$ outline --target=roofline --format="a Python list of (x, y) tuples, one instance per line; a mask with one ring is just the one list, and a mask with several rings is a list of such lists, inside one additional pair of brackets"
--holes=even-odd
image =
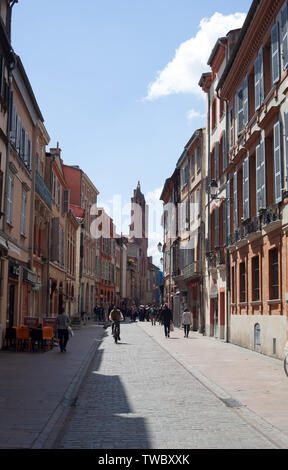
[(187, 152), (191, 147), (195, 141), (200, 135), (203, 131), (203, 128), (199, 128), (201, 129), (196, 130), (185, 146), (184, 149), (184, 150), (181, 155), (177, 162), (176, 167), (179, 169), (185, 159), (187, 155)]
[(222, 37), (218, 38), (213, 48), (207, 63), (207, 65), (211, 66), (211, 64), (217, 51), (218, 47), (223, 45), (222, 41), (227, 41), (227, 36)]
[(233, 65), (246, 34), (254, 17), (258, 7), (262, 0), (254, 0), (249, 10), (243, 25), (240, 31), (239, 37), (234, 47), (231, 55), (225, 68), (223, 72), (216, 88), (216, 91), (220, 90), (225, 82), (226, 79)]
[(21, 56), (15, 55), (16, 59), (16, 63), (20, 73), (23, 79), (28, 92), (36, 111), (41, 121), (44, 122), (44, 118), (42, 114), (38, 104), (34, 93), (30, 82), (27, 75), (23, 64), (20, 57)]

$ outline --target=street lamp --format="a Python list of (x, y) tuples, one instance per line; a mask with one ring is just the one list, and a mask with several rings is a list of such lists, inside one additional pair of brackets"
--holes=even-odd
[(210, 193), (212, 198), (215, 199), (217, 195), (218, 189), (218, 185), (216, 181), (216, 180), (213, 179), (211, 182), (210, 187)]
[(161, 252), (162, 252), (162, 244), (160, 241), (157, 246), (158, 247), (158, 251)]
[(216, 181), (216, 180), (212, 179), (210, 185), (210, 191), (211, 199), (216, 200), (224, 201), (229, 202), (233, 201), (232, 200), (232, 198), (222, 197), (217, 197), (218, 191), (218, 185)]

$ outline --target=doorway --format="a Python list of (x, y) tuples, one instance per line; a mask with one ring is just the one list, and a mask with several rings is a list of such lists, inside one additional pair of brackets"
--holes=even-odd
[(15, 290), (16, 292), (15, 286), (16, 288), (15, 284), (11, 283), (8, 287), (8, 296), (7, 315), (7, 326), (10, 328), (14, 326), (15, 324), (14, 318), (15, 310)]

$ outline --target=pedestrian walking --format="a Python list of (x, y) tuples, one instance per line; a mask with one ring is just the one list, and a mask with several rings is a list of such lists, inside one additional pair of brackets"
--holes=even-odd
[(156, 314), (157, 314), (155, 306), (152, 306), (150, 309), (150, 317), (152, 326), (156, 325)]
[(68, 316), (64, 312), (64, 310), (57, 315), (56, 322), (58, 332), (58, 336), (59, 344), (61, 352), (66, 352), (66, 346), (69, 339), (69, 331), (68, 329), (70, 325), (70, 320)]
[(166, 338), (169, 338), (170, 336), (170, 331), (172, 319), (172, 313), (167, 304), (165, 304), (164, 307), (161, 312), (161, 322), (163, 326), (164, 324), (164, 331)]
[(184, 328), (184, 337), (188, 338), (192, 321), (192, 315), (188, 308), (187, 307), (184, 310), (183, 314), (182, 312), (182, 318), (181, 322)]

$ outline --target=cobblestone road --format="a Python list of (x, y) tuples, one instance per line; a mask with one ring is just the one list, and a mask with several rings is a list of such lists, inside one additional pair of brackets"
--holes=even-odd
[(274, 444), (240, 417), (234, 409), (227, 406), (205, 387), (136, 324), (124, 324), (121, 331), (122, 343), (114, 344), (110, 328), (99, 349), (80, 391), (75, 407), (71, 409), (70, 417), (66, 424), (58, 447), (64, 449), (213, 449), (268, 449), (275, 448)]

